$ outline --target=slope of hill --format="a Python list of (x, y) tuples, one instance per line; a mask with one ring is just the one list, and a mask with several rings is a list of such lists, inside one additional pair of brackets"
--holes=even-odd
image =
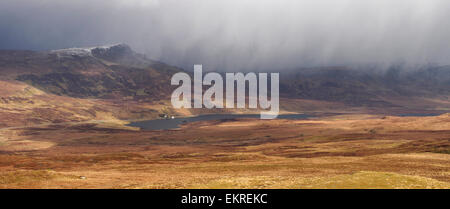
[(395, 100), (411, 101), (419, 99), (428, 100), (432, 99), (450, 102), (450, 66), (443, 67), (434, 67), (411, 70), (392, 68), (386, 71), (373, 71), (362, 69), (354, 69), (342, 67), (307, 69), (281, 74), (280, 88), (280, 92), (284, 97), (344, 102), (346, 105), (353, 106), (386, 107), (403, 107)]
[(40, 52), (28, 51), (0, 51), (0, 85), (2, 89), (0, 93), (0, 127), (61, 122), (68, 122), (92, 120), (109, 120), (156, 117), (160, 107), (153, 109), (155, 102), (164, 102), (170, 95), (172, 87), (169, 81), (171, 76), (180, 69), (158, 62), (150, 60), (132, 50), (127, 45), (120, 44), (102, 47), (78, 48)]
[[(0, 50), (0, 84), (3, 88), (0, 92), (0, 105), (1, 127), (28, 124), (109, 119), (139, 119), (157, 116), (160, 112), (171, 111), (169, 99), (172, 91), (175, 87), (170, 85), (170, 79), (173, 74), (183, 70), (166, 64), (146, 58), (146, 56), (135, 52), (124, 43), (106, 46), (64, 49), (48, 51), (22, 51)], [(415, 70), (405, 70), (394, 67), (386, 71), (374, 71), (341, 67), (303, 69), (291, 72), (283, 72), (280, 79), (281, 107), (283, 111), (298, 112), (352, 110), (357, 107), (359, 112), (374, 108), (385, 111), (396, 109), (402, 111), (429, 111), (448, 112), (450, 108), (450, 66), (430, 67)], [(184, 115), (229, 111), (237, 113), (244, 110), (205, 110), (192, 109), (177, 112)]]
[[(108, 98), (121, 99), (126, 98), (153, 99), (157, 100), (168, 96), (171, 88), (170, 83), (165, 81), (170, 80), (171, 75), (180, 69), (146, 59), (144, 55), (133, 52), (127, 45), (120, 44), (106, 47), (78, 48), (70, 49), (56, 50), (45, 53), (41, 52), (33, 53), (29, 52), (20, 58), (16, 58), (10, 62), (6, 61), (10, 68), (16, 69), (14, 73), (17, 80), (27, 83), (37, 88), (53, 94), (82, 98)], [(17, 61), (22, 65), (17, 67)], [(18, 52), (16, 56), (21, 56)]]

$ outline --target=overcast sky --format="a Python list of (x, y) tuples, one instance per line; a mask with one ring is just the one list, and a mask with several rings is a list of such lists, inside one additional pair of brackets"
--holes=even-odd
[(92, 0), (0, 0), (0, 49), (25, 49), (40, 50), (119, 43), (127, 43), (137, 51), (146, 53), (149, 57), (186, 68), (194, 64), (204, 64), (204, 69), (236, 71), (243, 70), (263, 70), (292, 68), (310, 66), (322, 66), (351, 64), (403, 62), (417, 64), (432, 62), (450, 65), (450, 1), (444, 0), (271, 0)]

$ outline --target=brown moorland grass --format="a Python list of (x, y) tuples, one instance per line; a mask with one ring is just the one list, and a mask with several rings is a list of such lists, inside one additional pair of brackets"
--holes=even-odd
[[(344, 115), (304, 120), (282, 120), (264, 121), (253, 119), (243, 119), (228, 121), (206, 121), (187, 124), (176, 130), (154, 131), (141, 131), (125, 128), (120, 124), (91, 123), (87, 124), (70, 124), (1, 130), (0, 159), (0, 188), (294, 188), (450, 188), (450, 116), (447, 114), (433, 117), (384, 117), (373, 115)], [(24, 147), (19, 146), (23, 141), (32, 144)]]

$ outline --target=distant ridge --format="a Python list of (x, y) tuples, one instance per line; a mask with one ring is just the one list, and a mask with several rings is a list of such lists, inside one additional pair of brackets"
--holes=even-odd
[[(135, 52), (128, 44), (120, 43), (100, 46), (71, 48), (37, 52), (29, 51), (0, 51), (0, 79), (6, 79), (19, 80), (48, 93), (81, 98), (156, 100), (170, 97), (171, 91), (176, 87), (170, 85), (171, 75), (184, 70), (164, 63), (149, 59), (145, 55)], [(407, 107), (419, 105), (428, 109), (436, 109), (445, 110), (449, 108), (450, 88), (450, 66), (431, 66), (413, 70), (393, 67), (385, 71), (375, 72), (343, 66), (339, 67), (301, 69), (280, 73), (280, 94), (282, 98), (293, 99), (303, 99), (319, 101), (338, 102), (351, 107)]]
[(100, 46), (88, 47), (80, 47), (66, 48), (62, 49), (50, 50), (50, 54), (55, 54), (62, 57), (67, 56), (93, 56), (93, 51), (107, 51), (114, 47), (127, 48), (131, 49), (129, 46), (123, 43), (119, 43), (117, 44), (113, 44)]

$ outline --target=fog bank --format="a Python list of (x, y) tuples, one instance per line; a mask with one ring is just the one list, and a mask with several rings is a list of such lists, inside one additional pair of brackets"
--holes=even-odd
[(375, 63), (396, 63), (423, 64), (431, 62), (450, 65), (450, 1), (442, 0), (303, 0), (296, 1), (282, 0), (220, 0), (216, 1), (202, 0), (85, 0), (1, 0), (0, 5), (0, 49), (22, 49), (43, 50), (114, 43), (127, 43), (136, 50), (146, 54), (151, 58), (186, 68), (196, 64), (203, 64), (205, 71), (216, 70), (234, 71), (245, 70), (280, 70), (300, 67), (341, 65)]

